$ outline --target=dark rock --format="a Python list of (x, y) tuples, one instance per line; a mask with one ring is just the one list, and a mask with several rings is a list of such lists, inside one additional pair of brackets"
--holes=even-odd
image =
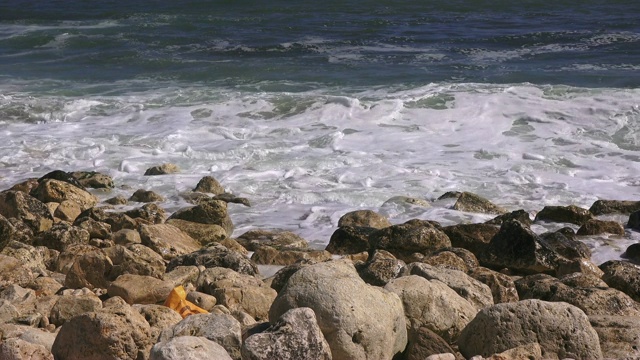
[(323, 250), (305, 249), (292, 249), (286, 248), (280, 250), (274, 247), (268, 246), (261, 246), (255, 250), (251, 258), (256, 264), (265, 265), (289, 265), (297, 262), (303, 260), (326, 261), (331, 259), (331, 254), (327, 251)]
[(377, 230), (370, 235), (370, 240), (371, 250), (380, 249), (388, 251), (399, 259), (404, 259), (415, 253), (429, 254), (443, 248), (451, 247), (451, 242), (446, 234), (427, 221), (410, 221), (403, 224), (394, 225), (381, 229)]
[(555, 232), (545, 233), (540, 235), (540, 238), (543, 239), (547, 246), (560, 255), (570, 260), (585, 259), (591, 258), (591, 251), (587, 245), (577, 240), (573, 240), (563, 235), (563, 233), (557, 231)]
[(597, 235), (601, 234), (606, 233), (617, 235), (625, 235), (624, 227), (619, 223), (615, 221), (606, 221), (595, 219), (589, 220), (578, 229), (577, 235)]
[(613, 214), (629, 214), (640, 210), (640, 201), (631, 201), (609, 200), (596, 200), (592, 205), (589, 211), (596, 216), (600, 215)]
[(60, 203), (66, 200), (73, 201), (77, 203), (83, 211), (96, 205), (98, 201), (97, 197), (83, 189), (67, 182), (51, 179), (45, 179), (39, 183), (38, 187), (33, 190), (30, 195), (45, 203), (54, 202)]
[(166, 163), (158, 166), (154, 166), (147, 169), (144, 174), (146, 176), (162, 175), (171, 174), (179, 172), (179, 168), (174, 164), (170, 163)]
[(361, 278), (368, 284), (376, 286), (384, 286), (391, 280), (399, 276), (402, 269), (406, 264), (401, 260), (396, 259), (393, 255), (386, 251), (382, 250), (376, 250), (364, 264), (356, 265), (356, 268)]
[(301, 262), (289, 265), (284, 267), (279, 270), (274, 274), (273, 279), (271, 283), (271, 288), (275, 290), (279, 293), (281, 289), (285, 286), (289, 278), (299, 270), (304, 267), (308, 266), (316, 262), (311, 261), (309, 262)]
[(545, 206), (536, 216), (535, 221), (543, 221), (565, 223), (570, 223), (578, 225), (583, 225), (589, 220), (593, 218), (593, 214), (589, 210), (573, 205), (568, 206)]
[(249, 251), (254, 251), (263, 246), (267, 246), (276, 247), (280, 249), (302, 249), (308, 247), (308, 242), (297, 234), (288, 231), (278, 230), (267, 230), (257, 229), (248, 231), (241, 235), (236, 240)]
[(106, 203), (112, 205), (126, 205), (128, 202), (127, 198), (119, 195), (105, 200), (103, 201)]
[(424, 360), (433, 355), (449, 353), (456, 353), (447, 342), (434, 332), (423, 326), (413, 332), (409, 338), (408, 345), (403, 355), (403, 360)]
[(77, 258), (69, 270), (65, 279), (64, 285), (68, 288), (73, 289), (89, 288), (90, 289), (98, 288), (105, 289), (109, 287), (108, 277), (113, 265), (110, 259), (101, 250), (96, 252), (83, 255)]
[(485, 224), (493, 225), (497, 225), (499, 226), (506, 221), (512, 220), (516, 220), (527, 226), (531, 225), (533, 223), (530, 217), (529, 213), (521, 209), (520, 210), (516, 210), (509, 213), (503, 214), (498, 216), (491, 220), (485, 222)]
[(47, 206), (42, 202), (35, 198), (21, 191), (5, 191), (0, 193), (0, 214), (7, 218), (15, 218), (20, 220), (30, 227), (34, 233), (39, 233), (48, 230), (53, 224), (53, 217)]
[(611, 316), (607, 315), (602, 315), (598, 316), (589, 316), (590, 323), (597, 333), (599, 338), (604, 359), (636, 359), (640, 358), (640, 317)]
[(633, 244), (628, 247), (623, 255), (625, 258), (634, 263), (640, 263), (640, 243), (637, 243)]
[(634, 230), (639, 231), (640, 231), (640, 210), (634, 212), (630, 214), (627, 226), (628, 227)]
[(466, 192), (461, 193), (453, 207), (454, 210), (469, 212), (501, 215), (507, 212), (507, 210), (494, 204), (488, 200), (476, 194)]
[(83, 211), (77, 218), (74, 222), (74, 225), (82, 221), (84, 217), (89, 217), (97, 221), (106, 223), (110, 225), (112, 232), (116, 232), (122, 229), (137, 229), (138, 224), (135, 220), (128, 216), (122, 213), (108, 212), (102, 209), (96, 207)]
[(185, 208), (179, 210), (173, 213), (168, 219), (178, 219), (207, 224), (214, 224), (219, 225), (224, 228), (228, 235), (233, 234), (233, 224), (227, 212), (227, 205), (225, 202), (218, 200), (210, 200), (193, 207)]
[(494, 304), (519, 301), (519, 296), (513, 279), (507, 275), (482, 267), (476, 267), (467, 274), (488, 286), (491, 290)]
[(243, 197), (239, 197), (235, 195), (228, 193), (223, 193), (214, 196), (210, 199), (214, 200), (218, 200), (223, 201), (227, 203), (232, 203), (241, 204), (248, 207), (251, 207), (251, 203), (250, 203), (249, 199)]
[(601, 279), (611, 287), (619, 290), (628, 295), (636, 301), (640, 301), (640, 266), (626, 261), (610, 260), (600, 265), (600, 268), (604, 273)]
[(225, 192), (224, 188), (221, 185), (216, 179), (210, 176), (205, 176), (199, 181), (197, 186), (192, 190), (196, 192), (208, 193), (217, 194), (215, 195), (221, 194)]
[(241, 254), (239, 254), (219, 244), (214, 244), (189, 254), (179, 256), (171, 260), (167, 267), (167, 271), (171, 271), (178, 266), (191, 266), (189, 265), (203, 266), (206, 268), (221, 267), (231, 269), (241, 274), (254, 275), (258, 275), (258, 269), (255, 264)]
[(34, 239), (34, 246), (45, 246), (48, 248), (57, 250), (62, 252), (71, 245), (76, 244), (86, 244), (89, 242), (90, 236), (88, 231), (79, 227), (73, 226), (66, 223), (58, 223), (48, 230), (37, 235)]
[(11, 241), (19, 241), (24, 243), (28, 243), (28, 238), (25, 234), (21, 232), (7, 219), (4, 216), (0, 215), (0, 251), (6, 247)]
[(386, 217), (373, 211), (369, 210), (358, 210), (347, 213), (340, 218), (338, 222), (338, 227), (350, 226), (353, 227), (367, 227), (379, 229), (390, 226), (392, 225)]
[(343, 226), (334, 231), (326, 248), (326, 250), (333, 254), (343, 255), (352, 254), (356, 254), (364, 251), (368, 251), (370, 247), (369, 240), (369, 236), (377, 229), (370, 227), (363, 227)]
[(160, 224), (165, 222), (166, 214), (165, 210), (161, 207), (156, 204), (152, 203), (150, 204), (146, 204), (139, 208), (131, 210), (125, 212), (125, 216), (126, 215), (134, 219), (142, 219), (147, 221), (152, 224)]
[(110, 239), (112, 234), (111, 231), (111, 225), (104, 222), (100, 222), (88, 217), (86, 217), (81, 219), (74, 225), (87, 231), (91, 238), (103, 239)]
[(137, 189), (128, 200), (130, 201), (147, 203), (158, 202), (162, 202), (166, 199), (159, 194), (151, 190)]
[[(468, 272), (470, 269), (478, 266), (478, 260), (472, 253), (465, 249), (459, 248), (449, 248), (440, 250), (433, 254), (426, 256), (419, 261), (436, 267), (452, 269), (458, 270), (464, 272)], [(468, 251), (468, 254), (464, 254), (459, 251), (457, 252), (449, 251), (454, 249)], [(466, 256), (463, 258), (459, 255)]]
[(85, 191), (85, 187), (70, 173), (60, 170), (54, 170), (44, 175), (38, 179), (38, 183), (41, 183), (46, 180), (51, 179), (68, 183), (77, 187)]
[(114, 188), (114, 183), (112, 178), (108, 175), (97, 172), (91, 171), (90, 172), (84, 171), (77, 171), (68, 174), (73, 178), (81, 185), (87, 188), (106, 189)]
[(580, 272), (573, 272), (575, 273), (566, 274), (559, 278), (559, 281), (568, 286), (574, 288), (594, 288), (598, 287), (603, 288), (609, 287), (601, 278), (594, 275)]
[(194, 222), (178, 219), (170, 219), (165, 222), (178, 228), (190, 236), (203, 246), (206, 246), (213, 243), (217, 243), (221, 242), (227, 238), (227, 232), (221, 226), (214, 224), (205, 224)]
[(497, 226), (486, 224), (461, 224), (451, 226), (443, 227), (442, 230), (449, 238), (453, 247), (463, 248), (468, 250), (477, 255), (483, 253), (487, 248), (491, 240), (500, 230)]

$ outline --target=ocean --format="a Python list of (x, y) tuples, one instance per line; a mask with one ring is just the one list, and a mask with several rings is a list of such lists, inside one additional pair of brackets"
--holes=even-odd
[[(216, 177), (229, 192), (251, 199), (252, 206), (228, 205), (238, 235), (253, 228), (290, 230), (308, 239), (315, 248), (324, 248), (343, 213), (363, 208), (386, 214), (394, 224), (414, 218), (436, 220), (445, 225), (486, 221), (492, 216), (454, 211), (449, 202), (435, 200), (446, 191), (472, 191), (510, 210), (523, 209), (533, 214), (547, 205), (576, 205), (588, 208), (597, 199), (640, 200), (640, 2), (630, 0), (588, 1), (378, 1), (115, 1), (98, 2), (2, 0), (0, 10), (0, 190), (29, 177), (38, 177), (54, 169), (99, 171), (113, 176), (117, 188), (99, 197), (129, 196), (138, 188), (157, 191), (168, 198), (162, 205), (170, 212), (189, 204), (180, 195), (192, 189), (203, 175)], [(582, 238), (592, 249), (595, 264), (618, 257), (627, 246), (640, 240), (634, 230), (623, 236), (595, 236)], [(180, 174), (144, 177), (146, 168), (168, 162), (179, 165)], [(535, 224), (536, 233), (555, 229), (565, 224)], [(613, 219), (626, 223), (626, 216), (609, 216)], [(403, 197), (421, 199), (410, 205)]]

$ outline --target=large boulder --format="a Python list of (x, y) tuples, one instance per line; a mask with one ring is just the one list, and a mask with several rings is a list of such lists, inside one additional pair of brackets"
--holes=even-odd
[(233, 232), (233, 224), (227, 212), (227, 203), (220, 200), (210, 200), (202, 202), (194, 207), (184, 208), (177, 211), (172, 214), (168, 219), (178, 219), (207, 224), (215, 224), (224, 228), (229, 237)]
[(150, 276), (127, 274), (123, 274), (109, 285), (107, 292), (110, 297), (118, 296), (130, 304), (154, 304), (163, 302), (166, 299), (173, 288), (173, 284)]
[(625, 233), (624, 227), (619, 222), (615, 221), (607, 221), (595, 219), (591, 219), (582, 225), (578, 230), (576, 234), (579, 235), (597, 235), (601, 234), (606, 233), (623, 236)]
[(630, 296), (633, 299), (640, 302), (640, 266), (626, 261), (610, 260), (600, 265), (600, 269), (604, 272), (602, 279), (609, 286), (619, 290)]
[(450, 239), (452, 246), (466, 249), (476, 254), (480, 254), (484, 252), (491, 240), (499, 231), (499, 227), (487, 224), (458, 224), (450, 226), (444, 227), (441, 229)]
[(82, 188), (74, 185), (68, 182), (52, 179), (43, 179), (35, 189), (31, 191), (31, 195), (44, 203), (52, 202), (61, 203), (66, 200), (72, 201), (78, 204), (82, 211), (86, 210), (94, 206), (98, 203), (98, 198)]
[(469, 358), (476, 355), (488, 356), (537, 341), (541, 348), (544, 359), (562, 359), (566, 358), (585, 359), (602, 359), (602, 354), (597, 333), (590, 324), (587, 316), (578, 308), (565, 303), (553, 303), (537, 300), (524, 300), (516, 303), (506, 303), (494, 305), (481, 310), (462, 332), (458, 340), (459, 349), (463, 356)]
[(640, 201), (632, 201), (610, 200), (596, 200), (592, 205), (589, 210), (593, 215), (620, 214), (629, 214), (640, 210)]
[(341, 226), (331, 235), (329, 243), (326, 248), (326, 250), (333, 254), (343, 255), (354, 254), (369, 250), (370, 246), (369, 239), (370, 235), (378, 229), (371, 227), (349, 226)]
[(203, 337), (193, 336), (179, 336), (166, 341), (156, 343), (151, 350), (150, 356), (149, 360), (209, 360), (213, 359), (218, 360), (233, 360), (224, 348), (215, 342)]
[(48, 230), (53, 224), (53, 217), (47, 206), (39, 200), (21, 191), (5, 191), (0, 193), (0, 215), (9, 218), (15, 218), (20, 220), (26, 224), (33, 232), (37, 233)]
[(431, 281), (416, 275), (410, 275), (391, 280), (384, 288), (398, 295), (402, 301), (410, 337), (422, 327), (426, 327), (450, 343), (454, 343), (462, 330), (474, 317), (478, 310), (471, 304), (442, 282), (435, 280)]
[(270, 321), (274, 323), (285, 313), (293, 308), (310, 307), (315, 313), (318, 324), (331, 349), (333, 359), (389, 359), (405, 349), (407, 341), (405, 318), (401, 302), (397, 295), (366, 284), (358, 275), (352, 263), (346, 259), (316, 264), (302, 268), (292, 275), (275, 300), (269, 312)]
[(431, 223), (426, 221), (416, 220), (411, 220), (402, 224), (394, 225), (376, 231), (371, 234), (369, 239), (371, 248), (385, 250), (391, 253), (399, 259), (403, 260), (408, 259), (413, 253), (429, 254), (443, 248), (451, 247), (451, 242), (447, 235)]
[(171, 260), (175, 257), (191, 253), (200, 249), (201, 245), (191, 237), (172, 225), (164, 224), (155, 224), (153, 225), (143, 225), (139, 228), (142, 244), (152, 249), (159, 254), (166, 260)]
[(332, 360), (331, 351), (318, 325), (314, 311), (309, 308), (296, 308), (288, 311), (282, 315), (280, 319), (263, 332), (249, 336), (242, 345), (242, 360), (269, 360), (273, 359), (288, 360), (306, 359), (311, 360)]
[(50, 313), (48, 314), (50, 322), (56, 326), (60, 326), (76, 316), (85, 313), (96, 311), (103, 307), (100, 299), (94, 293), (87, 293), (82, 295), (64, 295), (59, 297), (51, 309)]
[(494, 204), (490, 201), (476, 194), (468, 192), (463, 192), (459, 194), (459, 195), (453, 207), (454, 210), (477, 213), (482, 213), (499, 215), (503, 214), (507, 212), (507, 210), (501, 207)]
[(243, 274), (251, 275), (255, 275), (259, 274), (257, 265), (248, 259), (243, 255), (227, 248), (219, 244), (215, 243), (188, 254), (177, 257), (171, 260), (167, 267), (168, 272), (179, 266), (204, 266), (205, 268), (222, 267), (230, 269)]
[(578, 225), (583, 225), (589, 220), (593, 218), (593, 214), (589, 210), (573, 205), (567, 206), (546, 206), (539, 212), (536, 215), (535, 221), (559, 222), (562, 223), (570, 223)]
[(261, 246), (255, 250), (251, 258), (256, 264), (265, 265), (289, 265), (301, 261), (306, 261), (310, 260), (317, 261), (324, 261), (332, 259), (332, 254), (325, 250), (317, 250), (305, 248), (303, 249), (280, 249), (270, 246)]

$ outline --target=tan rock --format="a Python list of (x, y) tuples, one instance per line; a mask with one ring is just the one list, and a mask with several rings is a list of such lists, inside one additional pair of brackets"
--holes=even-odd
[(0, 359), (7, 360), (22, 360), (26, 359), (33, 360), (54, 360), (54, 358), (50, 351), (45, 348), (44, 346), (35, 344), (16, 338), (11, 338), (0, 343)]
[(147, 246), (161, 255), (166, 260), (170, 260), (178, 256), (191, 253), (200, 249), (201, 247), (199, 243), (176, 227), (168, 224), (156, 224), (154, 225), (142, 225), (139, 230), (143, 245)]
[(303, 249), (285, 249), (279, 250), (270, 246), (262, 246), (257, 248), (251, 257), (251, 260), (260, 265), (289, 265), (304, 260), (325, 261), (331, 259), (331, 254), (327, 251), (323, 250)]
[(41, 201), (21, 191), (5, 191), (0, 193), (0, 215), (9, 218), (15, 218), (24, 222), (33, 232), (37, 233), (48, 230), (53, 224), (53, 217), (46, 205)]
[(106, 289), (109, 285), (108, 277), (112, 269), (113, 265), (108, 256), (102, 252), (98, 251), (79, 256), (75, 261), (67, 273), (64, 284), (67, 288), (78, 289), (86, 287), (91, 289), (96, 288)]
[(107, 293), (111, 297), (118, 296), (125, 300), (128, 304), (154, 304), (164, 302), (173, 288), (172, 284), (154, 277), (141, 275), (124, 274), (120, 276), (109, 285)]
[(58, 299), (50, 310), (49, 317), (51, 323), (57, 326), (61, 326), (75, 316), (89, 312), (93, 312), (102, 308), (102, 301), (96, 295), (91, 293), (91, 294), (77, 296), (73, 295), (67, 295), (59, 296)]
[(200, 245), (205, 246), (211, 243), (220, 242), (228, 237), (225, 229), (216, 224), (206, 224), (200, 223), (179, 219), (170, 219), (165, 223), (175, 226), (196, 240)]
[(73, 201), (77, 203), (83, 211), (92, 207), (98, 203), (97, 197), (83, 189), (67, 182), (53, 179), (43, 179), (40, 183), (37, 188), (33, 190), (31, 194), (39, 200), (43, 202), (56, 202), (61, 203), (65, 200)]
[(386, 217), (373, 211), (369, 210), (358, 210), (347, 213), (340, 218), (338, 222), (338, 227), (349, 226), (369, 227), (379, 229), (390, 226), (392, 225)]

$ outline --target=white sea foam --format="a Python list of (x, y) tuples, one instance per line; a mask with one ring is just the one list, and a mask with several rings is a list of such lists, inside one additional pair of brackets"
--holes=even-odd
[[(387, 214), (395, 224), (415, 217), (440, 221), (444, 224), (485, 221), (489, 216), (453, 211), (448, 204), (435, 201), (431, 207), (382, 204), (396, 196), (407, 196), (432, 201), (448, 190), (473, 191), (512, 211), (522, 208), (533, 213), (546, 205), (576, 205), (588, 207), (598, 198), (639, 200), (640, 122), (640, 90), (584, 89), (556, 86), (464, 84), (433, 84), (414, 89), (374, 89), (358, 92), (335, 89), (297, 93), (242, 92), (228, 89), (178, 88), (116, 96), (98, 96), (81, 99), (50, 96), (35, 98), (12, 87), (0, 92), (0, 118), (3, 141), (0, 145), (0, 189), (28, 177), (39, 176), (53, 169), (102, 171), (111, 175), (118, 184), (157, 190), (170, 198), (164, 205), (171, 212), (186, 204), (178, 194), (191, 189), (204, 174), (216, 177), (228, 190), (251, 199), (253, 206), (229, 205), (237, 235), (251, 228), (285, 228), (299, 233), (319, 247), (326, 244), (342, 213), (366, 207)], [(623, 238), (596, 237), (584, 239), (594, 250), (597, 263), (618, 256), (625, 247), (639, 239), (633, 231)], [(145, 168), (167, 162), (176, 163), (182, 170), (177, 176), (143, 177)], [(118, 187), (111, 193), (98, 196), (130, 195), (131, 190)], [(555, 225), (545, 224), (540, 231)]]

